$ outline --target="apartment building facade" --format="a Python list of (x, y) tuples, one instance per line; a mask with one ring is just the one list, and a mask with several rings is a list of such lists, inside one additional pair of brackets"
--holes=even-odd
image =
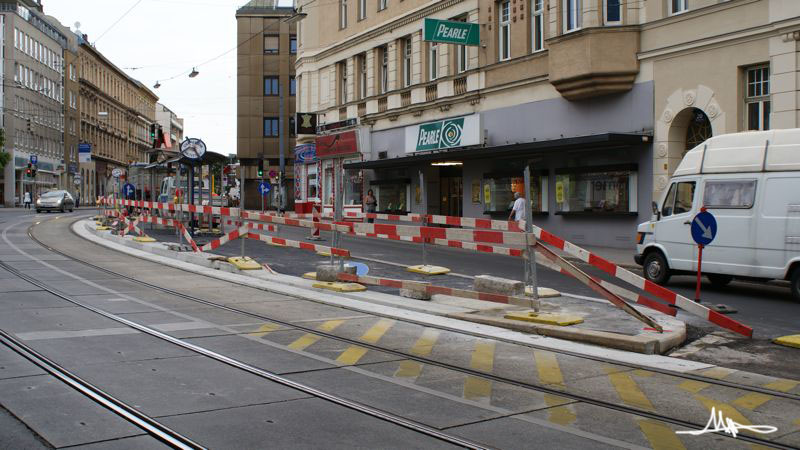
[[(255, 209), (261, 208), (262, 202), (258, 187), (262, 181), (269, 181), (276, 186), (281, 168), (281, 154), (284, 162), (284, 187), (281, 199), (292, 208), (291, 195), (293, 187), (292, 150), (295, 146), (294, 125), (296, 84), (294, 67), (297, 49), (295, 24), (289, 20), (294, 11), (291, 7), (277, 7), (277, 0), (252, 0), (237, 11), (236, 16), (238, 32), (237, 97), (237, 156), (250, 161), (245, 170), (245, 207)], [(264, 207), (277, 207), (279, 203), (279, 190), (274, 188), (264, 199)], [(262, 160), (263, 176), (258, 176), (258, 167), (253, 160)]]
[[(359, 208), (365, 191), (372, 189), (378, 200), (378, 211), (422, 212), (419, 172), (424, 173), (428, 213), (475, 217), (506, 218), (514, 192), (523, 193), (523, 167), (530, 163), (533, 176), (528, 198), (537, 224), (576, 242), (630, 248), (636, 224), (650, 218), (650, 200), (660, 198), (668, 187), (668, 178), (686, 150), (711, 135), (757, 128), (798, 126), (796, 98), (796, 3), (777, 0), (532, 0), (484, 1), (344, 0), (330, 3), (298, 2), (298, 9), (308, 15), (298, 26), (298, 111), (318, 113), (320, 135), (299, 135), (304, 164), (296, 172), (299, 179), (295, 202), (331, 201), (334, 174), (345, 169), (345, 207)], [(425, 41), (423, 34), (424, 18), (464, 21), (479, 25), (479, 46), (463, 46)]]
[[(2, 125), (5, 136), (4, 150), (12, 157), (1, 173), (0, 194), (4, 206), (11, 207), (20, 203), (25, 192), (30, 192), (34, 196), (43, 190), (61, 186), (64, 169), (63, 155), (64, 151), (63, 135), (64, 119), (63, 49), (67, 46), (67, 37), (44, 16), (40, 2), (32, 0), (0, 1), (0, 37), (3, 48), (2, 69), (3, 82), (1, 87)], [(38, 172), (35, 178), (25, 177), (25, 171), (33, 155), (37, 160)]]
[(170, 109), (166, 106), (160, 103), (156, 103), (156, 120), (163, 130), (165, 141), (169, 141), (169, 149), (176, 153), (180, 151), (179, 147), (184, 138), (184, 119), (180, 118)]
[(77, 70), (79, 83), (80, 145), (91, 150), (88, 162), (80, 161), (81, 197), (90, 201), (116, 189), (112, 175), (113, 169), (125, 169), (131, 162), (147, 162), (146, 151), (152, 148), (149, 132), (150, 125), (155, 123), (157, 96), (140, 82), (128, 76), (88, 42), (86, 34), (78, 37), (79, 47)]

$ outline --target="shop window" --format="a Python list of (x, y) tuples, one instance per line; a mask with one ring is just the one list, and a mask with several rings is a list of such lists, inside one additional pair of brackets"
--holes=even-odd
[[(345, 169), (344, 184), (344, 205), (358, 205), (362, 204), (363, 194), (363, 178), (362, 171), (358, 169)], [(360, 159), (353, 159), (349, 160), (345, 160), (343, 164), (347, 164), (360, 162)]]
[(747, 77), (746, 95), (745, 99), (747, 119), (747, 130), (770, 130), (770, 123), (769, 119), (771, 107), (769, 77), (770, 79), (770, 70), (769, 66), (761, 66), (746, 69)]
[(637, 211), (637, 173), (635, 165), (625, 165), (600, 168), (556, 169), (556, 214), (575, 213), (629, 213)]
[(756, 185), (756, 180), (718, 180), (716, 181), (706, 181), (704, 190), (703, 205), (709, 208), (720, 209), (747, 209), (752, 208), (755, 199)]
[(330, 205), (334, 205), (334, 186), (335, 182), (334, 173), (333, 161), (326, 161), (323, 166), (323, 174), (322, 181), (323, 195), (322, 200), (323, 204)]
[(410, 180), (406, 179), (400, 180), (388, 180), (377, 183), (373, 182), (370, 187), (373, 189), (377, 202), (377, 211), (383, 213), (389, 213), (404, 214), (408, 213), (409, 209), (408, 199), (410, 194)]
[(307, 185), (307, 199), (310, 200), (314, 199), (318, 199), (318, 169), (316, 164), (308, 166)]
[[(484, 208), (484, 214), (496, 214), (501, 213), (507, 215), (513, 205), (515, 191), (524, 194), (524, 176), (511, 176), (507, 174), (483, 174), (482, 201)], [(547, 196), (548, 176), (543, 174), (531, 174), (531, 191), (525, 196), (529, 201), (532, 213), (548, 212)]]

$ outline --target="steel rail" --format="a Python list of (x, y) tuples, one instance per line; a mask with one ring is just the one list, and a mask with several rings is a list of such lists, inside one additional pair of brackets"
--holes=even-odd
[[(186, 342), (162, 332), (95, 307), (81, 302), (61, 293), (42, 282), (12, 267), (5, 262), (0, 261), (0, 267), (22, 279), (66, 301), (147, 334), (257, 376), (300, 391), (316, 397), (385, 421), (460, 447), (474, 449), (490, 449), (483, 445), (442, 431), (385, 411), (331, 394), (237, 360), (197, 345)], [(80, 260), (63, 255), (80, 263)]]
[[(652, 412), (613, 403), (509, 378), (503, 377), (418, 356), (397, 350), (384, 348), (377, 345), (335, 335), (331, 333), (231, 307), (143, 281), (96, 265), (72, 256), (49, 246), (34, 236), (32, 232), (33, 224), (27, 232), (30, 238), (47, 249), (82, 264), (159, 291), (205, 305), (259, 319), (339, 341), (390, 354), (423, 363), (490, 380), (544, 393), (568, 398), (601, 407), (656, 420), (691, 429), (702, 429), (706, 424), (687, 421)], [(622, 363), (601, 357), (587, 356), (572, 352), (528, 345), (526, 346), (602, 362), (655, 372), (686, 379), (691, 379), (738, 389), (764, 393), (793, 400), (800, 401), (800, 396), (701, 376), (651, 368), (630, 363)], [(797, 448), (748, 435), (737, 434), (738, 439), (775, 448), (789, 449)], [(257, 289), (242, 283), (223, 281), (229, 283)]]
[(0, 330), (0, 342), (10, 349), (85, 396), (116, 414), (160, 441), (174, 448), (181, 449), (206, 449), (203, 446), (162, 424), (97, 387), (74, 374), (25, 344), (4, 330)]

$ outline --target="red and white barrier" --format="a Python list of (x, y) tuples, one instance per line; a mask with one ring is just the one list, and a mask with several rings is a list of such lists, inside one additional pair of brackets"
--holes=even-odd
[(345, 249), (319, 245), (303, 242), (291, 240), (255, 233), (247, 233), (247, 238), (257, 240), (271, 244), (283, 245), (283, 246), (306, 250), (317, 252), (325, 252), (337, 256), (350, 258), (350, 252)]
[(209, 251), (218, 248), (228, 242), (242, 237), (248, 233), (248, 226), (242, 226), (237, 229), (230, 232), (200, 247), (200, 251)]

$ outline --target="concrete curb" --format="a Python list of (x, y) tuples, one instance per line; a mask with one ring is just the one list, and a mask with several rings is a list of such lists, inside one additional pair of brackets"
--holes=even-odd
[[(474, 313), (474, 309), (424, 302), (410, 302), (402, 297), (373, 292), (338, 294), (329, 294), (308, 288), (314, 281), (285, 275), (270, 275), (263, 271), (256, 276), (251, 272), (247, 274), (241, 273), (231, 265), (206, 259), (212, 254), (172, 252), (161, 243), (140, 243), (126, 237), (115, 236), (106, 231), (98, 232), (92, 228), (93, 222), (83, 220), (74, 222), (72, 228), (80, 237), (105, 247), (147, 260), (183, 270), (284, 295), (340, 307), (360, 312), (399, 319), (422, 325), (435, 327), (484, 338), (489, 338), (542, 349), (574, 353), (590, 357), (597, 357), (625, 364), (631, 364), (679, 373), (694, 371), (715, 367), (710, 364), (678, 359), (656, 354), (644, 354), (559, 339), (542, 334), (535, 335), (490, 325), (455, 318), (459, 315)], [(375, 303), (376, 297), (383, 297), (384, 303), (392, 303), (401, 307)], [(434, 304), (439, 311), (430, 310)], [(642, 343), (638, 348), (647, 348)], [(627, 346), (637, 348), (632, 343)]]

